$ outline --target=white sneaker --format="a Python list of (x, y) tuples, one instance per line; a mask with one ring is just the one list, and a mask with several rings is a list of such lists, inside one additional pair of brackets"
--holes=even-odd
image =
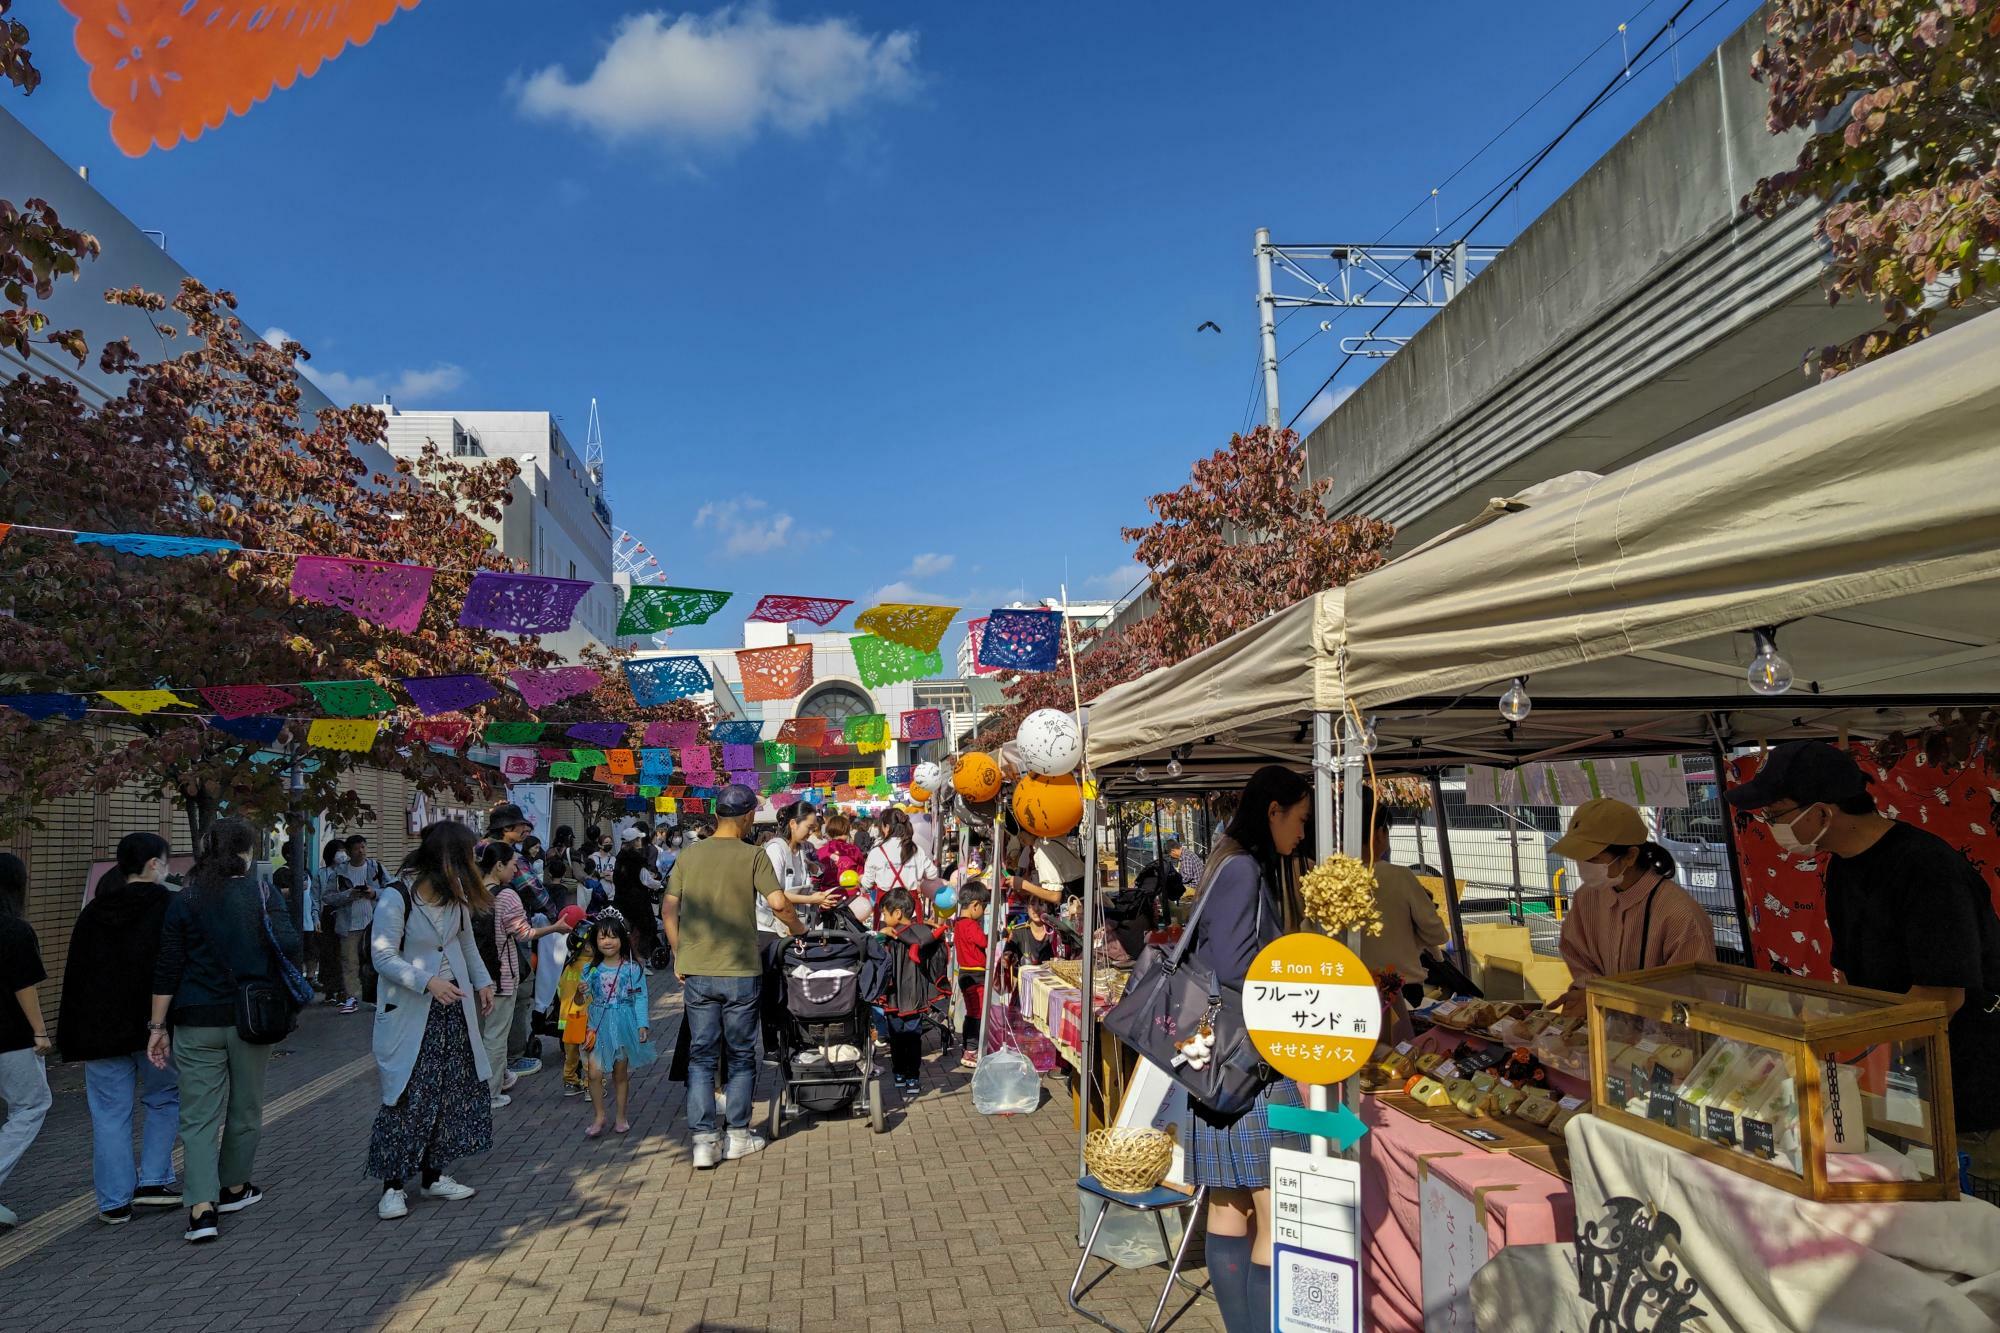
[(388, 1189), (383, 1192), (378, 1202), (378, 1218), (382, 1220), (396, 1220), (407, 1216), (409, 1211), (406, 1192), (400, 1189)]
[(497, 1109), (503, 1108), (511, 1104), (511, 1097), (504, 1093), (493, 1096), (490, 1100), (490, 1108)]
[(501, 1088), (503, 1093), (510, 1091), (513, 1086), (518, 1082), (519, 1076), (511, 1071), (504, 1072)]
[(720, 1159), (721, 1142), (716, 1136), (697, 1136), (693, 1141), (693, 1164), (696, 1170), (714, 1169)]
[(733, 1161), (762, 1151), (767, 1145), (767, 1141), (752, 1131), (732, 1129), (728, 1132), (725, 1159)]
[(443, 1175), (429, 1185), (423, 1187), (421, 1192), (424, 1198), (451, 1201), (459, 1201), (473, 1197), (477, 1193), (474, 1188), (455, 1181), (451, 1176)]

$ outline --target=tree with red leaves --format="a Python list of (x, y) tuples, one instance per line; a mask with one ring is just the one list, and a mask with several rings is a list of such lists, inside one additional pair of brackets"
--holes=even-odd
[[(1154, 523), (1122, 531), (1147, 569), (1154, 614), (1124, 629), (1090, 632), (1078, 643), (1076, 665), (1083, 702), (1157, 667), (1175, 664), (1322, 589), (1343, 584), (1385, 562), (1394, 534), (1389, 524), (1360, 516), (1332, 519), (1324, 508), (1330, 477), (1304, 484), (1304, 443), (1293, 431), (1260, 427), (1194, 464), (1188, 484), (1148, 499)], [(1010, 734), (1027, 713), (1046, 706), (1071, 711), (1074, 701), (1067, 646), (1057, 672), (1005, 676), (1008, 706), (994, 721), (1000, 734)]]
[(1794, 167), (1759, 182), (1744, 204), (1766, 218), (1807, 200), (1827, 205), (1816, 228), (1827, 249), (1826, 289), (1831, 302), (1858, 296), (1881, 307), (1882, 325), (1841, 344), (1821, 348), (1814, 358), (1823, 380), (1927, 337), (1937, 309), (1991, 305), (2000, 287), (2000, 4), (1989, 0), (1774, 0), (1766, 12), (1767, 42), (1753, 57), (1752, 73), (1769, 91), (1768, 125), (1773, 133), (1802, 129), (1808, 133)]

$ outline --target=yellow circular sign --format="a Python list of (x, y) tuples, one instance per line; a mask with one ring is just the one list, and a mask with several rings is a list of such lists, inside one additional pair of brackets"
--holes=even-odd
[(1355, 1073), (1373, 1053), (1383, 1013), (1378, 988), (1364, 964), (1345, 944), (1321, 934), (1295, 933), (1276, 939), (1256, 956), (1244, 981), (1242, 1012), (1251, 1041), (1267, 1062), (1282, 1075), (1307, 1083), (1331, 1085)]

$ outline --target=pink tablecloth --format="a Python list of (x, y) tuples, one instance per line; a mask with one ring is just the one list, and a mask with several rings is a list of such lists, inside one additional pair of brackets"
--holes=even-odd
[(1419, 1209), (1419, 1158), (1429, 1157), (1431, 1170), (1468, 1197), (1482, 1186), (1513, 1186), (1487, 1195), (1489, 1255), (1508, 1245), (1532, 1245), (1571, 1241), (1575, 1235), (1574, 1201), (1564, 1181), (1504, 1153), (1490, 1153), (1364, 1096), (1360, 1110), (1370, 1132), (1361, 1141), (1363, 1235), (1363, 1285), (1370, 1329), (1421, 1333), (1423, 1326)]

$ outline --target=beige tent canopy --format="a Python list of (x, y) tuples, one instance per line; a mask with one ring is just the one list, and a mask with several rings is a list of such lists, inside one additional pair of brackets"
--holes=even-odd
[[(1805, 735), (1875, 735), (1923, 721), (1933, 708), (2000, 697), (2000, 314), (1991, 314), (1605, 477), (1581, 472), (1541, 485), (1343, 588), (1329, 589), (1198, 655), (1107, 692), (1089, 708), (1090, 757), (1113, 790), (1134, 790), (1136, 766), (1152, 763), (1145, 790), (1200, 789), (1269, 759), (1300, 760), (1314, 713), (1355, 709), (1377, 720), (1379, 769), (1522, 762), (1562, 753), (1652, 753)], [(1754, 627), (1778, 626), (1778, 647), (1797, 672), (1792, 692), (1772, 699), (1752, 694), (1745, 678)], [(1501, 719), (1494, 702), (1517, 676), (1527, 676), (1535, 711), (1518, 726)], [(1156, 765), (1179, 752), (1186, 775), (1168, 784)]]

